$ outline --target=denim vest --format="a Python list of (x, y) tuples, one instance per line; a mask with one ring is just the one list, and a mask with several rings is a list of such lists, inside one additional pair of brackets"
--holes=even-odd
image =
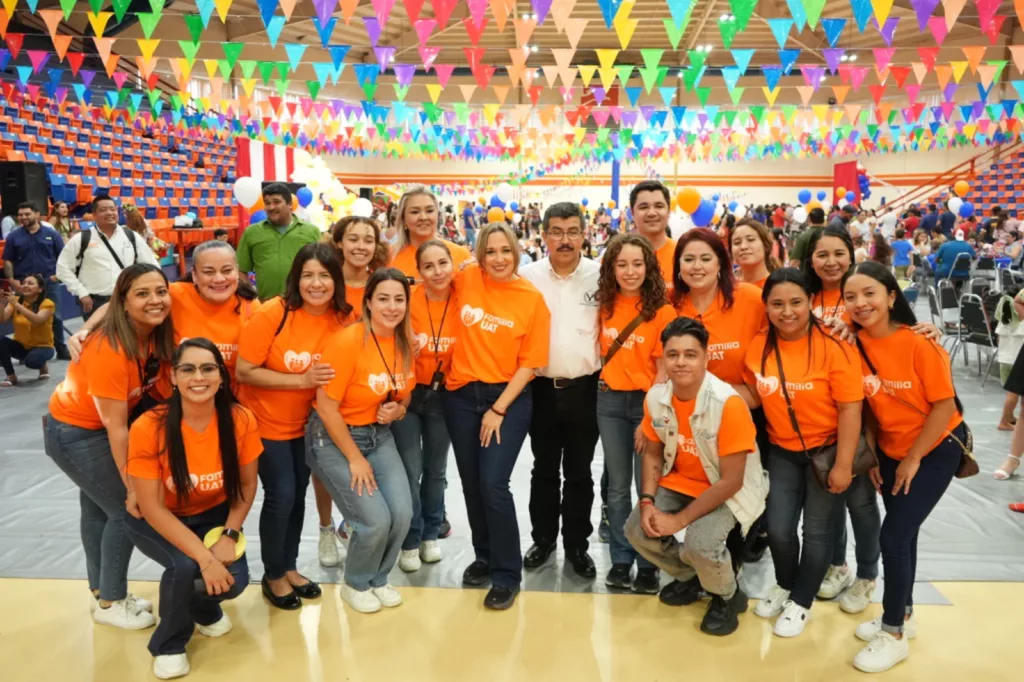
[[(711, 485), (720, 479), (718, 447), (717, 437), (726, 400), (730, 397), (738, 395), (731, 386), (707, 372), (697, 395), (695, 409), (690, 419), (690, 426), (700, 461)], [(725, 503), (740, 524), (745, 535), (756, 520), (764, 511), (769, 487), (768, 474), (763, 469), (759, 452), (755, 442), (753, 451), (747, 454), (742, 488)], [(678, 426), (676, 414), (672, 403), (673, 393), (671, 381), (654, 385), (647, 394), (645, 401), (655, 431), (664, 445), (664, 459), (662, 477), (672, 471), (678, 451)]]

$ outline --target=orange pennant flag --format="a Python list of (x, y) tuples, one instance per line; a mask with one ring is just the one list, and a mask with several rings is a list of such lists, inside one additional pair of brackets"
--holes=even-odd
[(60, 61), (64, 60), (72, 41), (73, 36), (69, 35), (55, 35), (52, 39), (54, 45), (55, 51), (58, 56)]
[(842, 106), (850, 90), (850, 86), (846, 85), (833, 85), (832, 88), (833, 92), (838, 104)]
[(492, 89), (497, 97), (500, 104), (504, 105), (510, 88), (507, 86), (496, 86), (492, 85)]
[(108, 58), (104, 60), (105, 69), (108, 77), (112, 78), (118, 67), (120, 57), (116, 54), (110, 54)]
[(937, 64), (934, 68), (940, 89), (944, 90), (952, 75), (952, 67), (948, 65), (941, 65)]
[[(972, 74), (976, 75), (978, 72), (978, 67), (986, 51), (986, 46), (972, 46), (970, 47), (962, 47), (961, 49), (970, 66)], [(959, 82), (959, 78), (957, 78), (957, 82)]]
[(509, 13), (509, 9), (506, 4), (505, 0), (489, 0), (489, 2), (494, 19), (500, 33), (504, 32)]
[(111, 54), (114, 38), (110, 38), (94, 37), (93, 39), (98, 53), (104, 63), (107, 62)]
[[(1014, 45), (1009, 47), (1014, 64), (1016, 67), (1019, 74), (1024, 74), (1024, 45)], [(1020, 2), (1024, 2), (1024, 0), (1017, 0)]]
[(537, 24), (536, 19), (513, 19), (515, 30), (516, 43), (521, 46), (527, 45)]
[(41, 9), (36, 12), (44, 21), (47, 27), (50, 37), (53, 38), (57, 33), (58, 27), (63, 17), (63, 11), (60, 9)]
[[(6, 10), (0, 10), (0, 37), (6, 37), (7, 28), (11, 17), (10, 13)], [(46, 10), (40, 10), (40, 14), (41, 13)], [(57, 13), (60, 13), (59, 9)]]
[(343, 18), (346, 24), (350, 24), (360, 0), (339, 0)]
[(278, 0), (278, 5), (282, 10), (286, 18), (286, 20), (290, 20), (295, 7), (298, 0)]

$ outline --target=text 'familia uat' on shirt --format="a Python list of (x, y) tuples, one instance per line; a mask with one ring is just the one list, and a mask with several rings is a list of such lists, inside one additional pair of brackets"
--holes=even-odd
[(214, 304), (207, 301), (201, 296), (193, 283), (175, 282), (170, 285), (169, 290), (171, 297), (171, 316), (173, 324), (176, 345), (187, 339), (194, 338), (206, 338), (217, 346), (233, 379), (237, 362), (238, 346), (244, 324), (255, 312), (260, 304), (254, 301), (246, 301), (234, 296), (222, 304)]
[(448, 372), (458, 337), (460, 309), (457, 293), (452, 289), (448, 299), (435, 301), (428, 298), (423, 285), (418, 285), (411, 291), (410, 318), (414, 340), (420, 349), (415, 362), (416, 384), (430, 385), (436, 371)]

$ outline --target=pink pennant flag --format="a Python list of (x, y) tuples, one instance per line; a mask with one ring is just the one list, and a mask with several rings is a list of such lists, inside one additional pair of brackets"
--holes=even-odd
[(869, 71), (869, 67), (854, 67), (850, 69), (851, 79), (851, 84), (855, 92), (859, 89)]
[(42, 50), (26, 50), (33, 68), (33, 74), (38, 74), (49, 58), (50, 54), (48, 51)]
[(119, 89), (123, 88), (127, 78), (128, 74), (122, 71), (118, 71), (113, 74), (112, 78), (117, 85)]
[(904, 89), (908, 96), (909, 102), (912, 104), (917, 101), (918, 96), (921, 89), (921, 86), (918, 84), (909, 84), (904, 87)]
[(988, 38), (991, 45), (996, 45), (1000, 36), (1002, 26), (1007, 17), (1004, 15), (995, 15), (989, 22), (981, 24), (982, 31)]
[(424, 69), (430, 69), (440, 52), (440, 47), (429, 47), (421, 45), (418, 49)]
[(890, 63), (895, 52), (895, 48), (874, 48), (873, 51), (874, 57), (876, 64), (876, 68), (880, 71), (884, 70)]
[(1002, 0), (975, 0), (978, 13), (979, 25), (983, 28), (992, 21), (996, 11), (999, 7)]
[(476, 25), (480, 25), (484, 19), (488, 3), (488, 0), (466, 0), (470, 15)]
[(456, 66), (449, 64), (434, 64), (433, 67), (439, 82), (442, 87), (446, 87), (451, 76)]
[(433, 33), (437, 25), (436, 19), (420, 19), (415, 21), (414, 26), (421, 45), (425, 45)]
[(395, 0), (370, 0), (374, 9), (376, 17), (381, 27), (386, 26), (390, 13), (395, 3)]
[(949, 31), (945, 19), (941, 17), (934, 16), (929, 18), (928, 22), (928, 26), (937, 43), (941, 46)]

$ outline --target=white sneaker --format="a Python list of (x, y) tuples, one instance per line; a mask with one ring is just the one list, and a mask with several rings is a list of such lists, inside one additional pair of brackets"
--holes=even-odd
[(855, 657), (853, 661), (854, 667), (863, 672), (878, 673), (886, 671), (908, 658), (909, 654), (908, 636), (898, 639), (886, 631), (880, 631)]
[(406, 572), (413, 572), (419, 570), (421, 566), (420, 551), (417, 549), (403, 550), (400, 553), (398, 564), (401, 569)]
[(836, 597), (844, 590), (853, 584), (856, 578), (854, 574), (849, 567), (844, 565), (840, 567), (834, 566), (830, 566), (817, 594), (818, 599), (830, 600)]
[[(125, 598), (134, 602), (134, 606), (137, 610), (151, 612), (153, 611), (153, 606), (151, 602), (143, 598), (137, 596), (129, 592)], [(94, 611), (98, 605), (98, 597), (94, 596), (92, 601), (90, 604), (90, 612)]]
[(397, 607), (403, 603), (400, 593), (389, 584), (383, 586), (371, 589), (372, 594), (377, 598), (382, 606), (390, 608)]
[(227, 614), (222, 612), (222, 617), (215, 623), (208, 625), (197, 624), (197, 629), (199, 633), (205, 636), (214, 638), (223, 636), (232, 630), (233, 625)]
[(788, 600), (790, 595), (790, 591), (784, 589), (777, 585), (774, 585), (767, 596), (758, 603), (754, 610), (755, 615), (764, 618), (772, 618), (777, 616), (783, 612), (784, 605)]
[(159, 679), (171, 679), (185, 676), (189, 674), (190, 670), (190, 665), (186, 654), (163, 655), (155, 656), (153, 664), (153, 674)]
[(93, 612), (93, 618), (95, 622), (129, 630), (140, 630), (155, 626), (156, 620), (152, 613), (140, 609), (135, 600), (127, 598), (113, 602), (108, 608), (101, 608), (98, 604)]
[[(882, 618), (880, 617), (860, 624), (855, 631), (855, 636), (863, 641), (870, 642), (881, 632)], [(905, 639), (914, 639), (917, 635), (915, 614), (911, 614), (910, 618), (904, 622), (903, 630)]]
[(851, 588), (842, 593), (839, 599), (839, 604), (842, 611), (852, 614), (858, 614), (865, 610), (869, 605), (873, 594), (875, 590), (875, 580), (857, 579)]
[(786, 600), (783, 611), (780, 617), (776, 620), (773, 631), (776, 636), (787, 638), (795, 637), (801, 634), (810, 618), (810, 611), (790, 600)]
[(326, 527), (320, 527), (319, 533), (318, 550), (318, 557), (321, 565), (327, 567), (335, 567), (342, 561), (338, 550), (338, 546), (333, 525)]
[(355, 589), (347, 584), (343, 583), (340, 586), (340, 595), (345, 602), (354, 610), (360, 613), (374, 613), (380, 611), (382, 604), (376, 595), (371, 590), (361, 591)]
[(428, 563), (438, 563), (442, 558), (442, 551), (438, 540), (425, 540), (420, 547), (420, 556), (423, 562)]

